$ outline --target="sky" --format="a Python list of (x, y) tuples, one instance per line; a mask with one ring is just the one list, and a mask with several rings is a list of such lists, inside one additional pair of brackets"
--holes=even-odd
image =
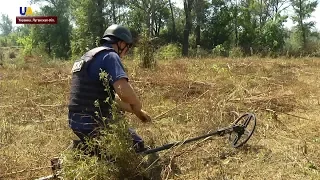
[[(14, 27), (15, 26), (17, 26), (15, 22), (15, 18), (20, 15), (19, 12), (19, 7), (26, 7), (31, 6), (33, 11), (39, 10), (39, 6), (35, 5), (30, 5), (29, 0), (0, 0), (0, 14), (8, 14), (10, 19), (12, 19)], [(312, 20), (316, 22), (316, 29), (319, 30), (320, 30), (320, 4), (319, 4), (314, 13), (313, 11), (312, 18), (309, 19)], [(183, 6), (183, 0), (174, 0), (171, 2), (176, 2), (177, 5), (182, 8)], [(288, 21), (285, 24), (285, 26), (289, 28), (293, 26), (292, 20), (289, 18)], [(289, 16), (290, 17), (290, 13), (289, 11)]]

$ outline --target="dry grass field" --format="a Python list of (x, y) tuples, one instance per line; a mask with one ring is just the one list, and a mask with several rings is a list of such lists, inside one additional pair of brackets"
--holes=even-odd
[[(139, 67), (137, 62), (126, 60), (124, 63), (130, 76), (130, 81), (142, 100), (144, 107), (154, 118), (153, 123), (145, 124), (140, 123), (137, 118), (128, 113), (129, 122), (145, 140), (147, 144), (153, 141), (157, 145), (189, 138), (230, 125), (235, 119), (234, 112), (241, 114), (248, 112), (254, 113), (257, 118), (257, 125), (255, 133), (245, 146), (238, 149), (233, 148), (228, 144), (227, 137), (215, 137), (211, 140), (197, 142), (164, 151), (159, 154), (162, 161), (161, 179), (204, 179), (208, 180), (223, 179), (254, 179), (299, 180), (320, 179), (320, 73), (320, 59), (305, 58), (297, 59), (261, 59), (252, 57), (244, 59), (229, 59), (225, 58), (207, 59), (183, 59), (160, 61), (155, 69), (143, 69)], [(67, 106), (72, 62), (53, 61), (43, 62), (40, 57), (28, 57), (18, 60), (18, 64), (8, 59), (0, 69), (0, 179), (33, 179), (50, 174), (50, 159), (58, 155), (65, 150), (74, 136), (68, 127), (67, 116)]]

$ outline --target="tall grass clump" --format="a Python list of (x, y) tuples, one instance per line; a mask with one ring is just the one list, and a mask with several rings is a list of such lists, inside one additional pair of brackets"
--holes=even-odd
[(144, 68), (152, 68), (156, 66), (155, 51), (155, 46), (152, 42), (152, 39), (148, 36), (147, 31), (144, 31), (141, 36), (139, 40), (139, 45), (138, 45), (136, 53), (137, 53), (141, 64), (140, 65)]
[(99, 149), (99, 156), (94, 156), (84, 155), (80, 150), (68, 151), (63, 155), (63, 167), (62, 174), (65, 179), (113, 179), (122, 179), (126, 178), (131, 179), (136, 179), (145, 175), (143, 163), (144, 159), (142, 155), (135, 153), (132, 144), (132, 140), (128, 132), (129, 127), (124, 118), (119, 116), (119, 118), (110, 123), (108, 130), (101, 131), (101, 137), (88, 141), (88, 149)]
[(239, 58), (244, 57), (244, 54), (243, 50), (239, 47), (233, 47), (229, 52), (229, 57), (234, 58)]

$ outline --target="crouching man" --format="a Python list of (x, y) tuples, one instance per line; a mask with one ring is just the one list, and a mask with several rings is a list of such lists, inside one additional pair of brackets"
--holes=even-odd
[[(142, 122), (150, 122), (151, 118), (146, 111), (142, 110), (142, 105), (140, 101), (129, 83), (128, 77), (123, 67), (121, 60), (127, 53), (132, 46), (133, 40), (131, 33), (126, 27), (114, 24), (107, 28), (100, 42), (101, 46), (90, 50), (82, 56), (79, 60), (74, 63), (72, 70), (72, 74), (71, 89), (69, 103), (69, 115), (69, 126), (80, 139), (83, 143), (88, 138), (93, 138), (99, 136), (99, 131), (106, 128), (109, 120), (112, 118), (111, 108), (114, 103), (123, 111), (134, 113)], [(134, 131), (129, 130), (132, 136), (136, 149), (135, 147), (136, 152), (142, 151), (144, 150), (143, 141)], [(101, 72), (105, 72), (107, 75), (107, 82), (101, 80)], [(102, 117), (106, 117), (105, 121)]]

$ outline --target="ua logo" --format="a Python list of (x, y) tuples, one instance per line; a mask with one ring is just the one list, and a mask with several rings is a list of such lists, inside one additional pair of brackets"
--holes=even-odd
[(28, 15), (26, 16), (31, 15), (33, 14), (31, 7), (20, 7), (20, 15)]

